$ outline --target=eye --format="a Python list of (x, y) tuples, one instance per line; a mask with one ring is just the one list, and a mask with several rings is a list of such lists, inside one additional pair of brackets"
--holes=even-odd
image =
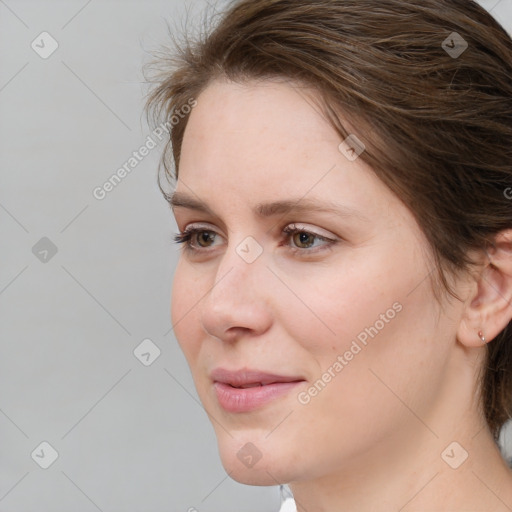
[[(283, 228), (284, 242), (278, 246), (287, 246), (292, 253), (311, 254), (323, 250), (336, 243), (338, 240), (331, 239), (293, 224)], [(192, 226), (179, 233), (174, 236), (174, 242), (179, 244), (184, 243), (184, 250), (196, 252), (194, 253), (208, 252), (217, 235), (215, 231), (207, 229), (203, 227), (196, 227)], [(318, 241), (323, 243), (314, 245)], [(289, 244), (293, 241), (293, 246)]]
[(184, 243), (185, 249), (190, 250), (202, 250), (200, 249), (196, 249), (196, 244), (191, 242), (198, 242), (197, 245), (202, 248), (208, 247), (208, 243), (214, 241), (216, 234), (214, 231), (198, 227), (192, 227), (187, 229), (180, 233), (177, 233), (174, 237), (174, 242), (179, 244)]
[[(296, 247), (290, 247), (290, 250), (295, 253), (300, 252), (306, 254), (310, 254), (326, 248), (337, 242), (337, 240), (331, 239), (314, 232), (307, 230), (296, 225), (292, 224), (283, 229), (283, 231), (286, 235), (287, 246), (291, 239)], [(325, 243), (318, 245), (314, 245), (317, 240)]]

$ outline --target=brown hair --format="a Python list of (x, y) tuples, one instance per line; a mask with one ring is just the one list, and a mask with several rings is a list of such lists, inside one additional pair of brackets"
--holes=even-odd
[[(504, 192), (512, 183), (512, 39), (494, 18), (472, 0), (239, 0), (232, 3), (216, 24), (193, 39), (188, 38), (181, 44), (175, 40), (173, 50), (157, 59), (158, 74), (149, 79), (157, 84), (149, 95), (147, 108), (155, 117), (169, 119), (217, 77), (235, 81), (283, 78), (312, 87), (319, 95), (324, 113), (343, 140), (351, 133), (343, 126), (337, 111), (357, 129), (367, 149), (360, 156), (412, 212), (431, 245), (437, 270), (432, 275), (454, 296), (445, 274), (468, 271), (472, 264), (470, 250), (484, 251), (498, 232), (512, 227), (512, 204)], [(485, 417), (496, 442), (503, 424), (512, 416), (512, 321), (487, 347), (487, 358), (480, 381)], [(178, 179), (181, 146), (189, 115), (180, 115), (183, 119), (169, 129), (170, 137), (161, 160), (168, 180), (174, 176), (168, 161), (172, 151)], [(449, 53), (450, 48), (463, 50), (462, 39), (469, 45), (462, 54)]]

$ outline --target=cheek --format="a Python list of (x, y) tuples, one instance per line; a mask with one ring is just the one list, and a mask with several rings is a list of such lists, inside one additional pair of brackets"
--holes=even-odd
[[(364, 259), (345, 260), (335, 269), (318, 269), (302, 281), (303, 292), (298, 294), (304, 298), (311, 311), (302, 306), (294, 311), (281, 309), (281, 322), (289, 328), (289, 337), (297, 342), (311, 362), (309, 380), (328, 380), (329, 391), (320, 391), (330, 404), (348, 404), (356, 412), (366, 400), (374, 400), (376, 408), (390, 400), (401, 404), (386, 385), (403, 398), (416, 399), (414, 393), (422, 394), (432, 375), (440, 374), (445, 353), (438, 334), (442, 329), (437, 316), (438, 311), (430, 287), (427, 266), (418, 253), (410, 252), (398, 256), (391, 246), (388, 255), (379, 250)], [(323, 379), (322, 375), (330, 371)]]
[[(377, 334), (391, 331), (390, 327), (403, 315), (404, 303), (407, 299), (405, 290), (410, 291), (415, 280), (407, 275), (407, 264), (401, 266), (402, 273), (389, 265), (389, 260), (384, 256), (366, 256), (354, 254), (350, 261), (348, 252), (330, 266), (300, 272), (301, 276), (300, 280), (290, 274), (286, 280), (293, 283), (295, 278), (294, 290), (296, 297), (283, 290), (279, 298), (282, 304), (287, 304), (287, 308), (274, 305), (279, 312), (280, 322), (290, 329), (290, 338), (297, 340), (312, 356), (321, 357), (342, 354), (351, 348), (352, 340), (358, 340), (363, 347)], [(396, 278), (397, 274), (403, 276), (400, 283)]]
[(198, 309), (200, 300), (204, 293), (198, 287), (197, 277), (183, 263), (182, 258), (180, 258), (177, 265), (173, 280), (171, 295), (171, 320), (174, 334), (187, 360), (191, 364), (196, 360), (199, 349), (200, 332), (201, 330), (198, 314)]
[(442, 377), (443, 361), (446, 357), (446, 346), (441, 343), (443, 325), (439, 323), (436, 306), (427, 280), (414, 289), (424, 276), (420, 266), (409, 265), (404, 261), (393, 269), (388, 265), (389, 274), (368, 271), (379, 267), (368, 265), (359, 272), (324, 283), (325, 291), (316, 304), (315, 312), (337, 335), (321, 336), (311, 328), (307, 337), (297, 338), (315, 361), (311, 374), (310, 403), (304, 406), (308, 418), (329, 416), (332, 420), (331, 430), (324, 432), (326, 436), (342, 431), (350, 439), (360, 439), (364, 433), (374, 439), (393, 431), (400, 422), (412, 419), (405, 403), (420, 414), (431, 405), (434, 390)]

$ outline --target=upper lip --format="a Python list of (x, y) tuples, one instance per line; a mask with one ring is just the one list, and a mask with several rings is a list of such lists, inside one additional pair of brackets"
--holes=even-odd
[(216, 368), (211, 373), (211, 377), (214, 382), (218, 382), (230, 385), (234, 387), (240, 387), (252, 384), (260, 384), (265, 385), (275, 383), (280, 383), (301, 381), (305, 380), (299, 376), (287, 376), (264, 372), (259, 370), (245, 369), (232, 371), (222, 368)]

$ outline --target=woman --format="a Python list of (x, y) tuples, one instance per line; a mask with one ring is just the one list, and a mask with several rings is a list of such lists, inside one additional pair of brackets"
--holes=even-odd
[[(512, 81), (512, 40), (498, 23), (472, 0), (242, 0), (233, 3), (211, 30), (159, 61), (161, 72), (147, 106), (162, 117), (171, 135), (164, 160), (167, 178), (176, 180), (176, 190), (166, 194), (180, 231), (175, 240), (184, 244), (174, 278), (171, 316), (176, 336), (191, 368), (198, 393), (215, 429), (222, 461), (227, 473), (238, 482), (255, 485), (290, 484), (298, 511), (462, 511), (503, 512), (512, 510), (512, 474), (497, 443), (501, 428), (512, 415)], [(171, 149), (175, 164), (174, 175), (169, 160)]]

